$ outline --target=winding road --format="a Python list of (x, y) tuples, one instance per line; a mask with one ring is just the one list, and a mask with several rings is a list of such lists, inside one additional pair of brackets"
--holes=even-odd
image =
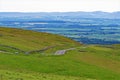
[(75, 48), (68, 48), (70, 49), (60, 50), (56, 51), (55, 54), (56, 55), (63, 55), (67, 52), (66, 51), (77, 49)]

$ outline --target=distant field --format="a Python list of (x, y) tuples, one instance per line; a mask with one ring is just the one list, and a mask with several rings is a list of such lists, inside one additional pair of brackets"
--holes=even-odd
[[(13, 20), (13, 16), (10, 20), (8, 18), (4, 21), (4, 19), (0, 19), (3, 20), (3, 21), (0, 22), (0, 26), (4, 26), (11, 27), (20, 28), (28, 30), (34, 30), (40, 32), (45, 32), (55, 34), (57, 34), (68, 37), (76, 41), (81, 42), (85, 44), (120, 44), (120, 19), (109, 19), (101, 18), (103, 19), (93, 18), (78, 18), (78, 17), (71, 19), (67, 19), (72, 16), (70, 16), (66, 18), (66, 19), (62, 17), (61, 20), (57, 19), (53, 20), (41, 20), (29, 18), (29, 20), (19, 20), (22, 18), (18, 18), (18, 20), (14, 19)], [(53, 19), (53, 16), (50, 18)], [(57, 18), (56, 16), (55, 18)]]
[[(42, 33), (25, 30), (18, 29), (4, 28), (0, 28), (0, 80), (119, 80), (120, 78), (120, 46), (119, 44), (115, 45), (83, 45), (76, 42), (70, 39), (61, 36), (49, 34), (47, 33)], [(76, 49), (67, 51), (64, 55), (54, 55), (55, 51), (62, 50), (71, 48), (71, 47)], [(44, 49), (44, 48), (50, 46), (54, 46), (50, 48), (39, 52), (34, 52), (34, 50)], [(27, 53), (31, 51), (33, 51), (32, 53), (26, 54)]]

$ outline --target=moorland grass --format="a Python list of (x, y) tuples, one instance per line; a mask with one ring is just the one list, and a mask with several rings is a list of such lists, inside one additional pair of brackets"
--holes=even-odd
[[(120, 68), (119, 70), (120, 64), (120, 46), (118, 45), (103, 46), (95, 45), (82, 45), (68, 38), (67, 38), (60, 36), (47, 33), (42, 33), (31, 31), (18, 29), (6, 28), (2, 28), (4, 27), (0, 28), (0, 44), (4, 45), (6, 46), (0, 46), (0, 76), (1, 76), (6, 80), (15, 80), (19, 78), (21, 78), (21, 80), (57, 80), (106, 80), (119, 80), (120, 78)], [(25, 54), (21, 51), (25, 51), (25, 52), (29, 51), (42, 49), (49, 46), (56, 46), (42, 52), (39, 52), (35, 54)], [(68, 49), (72, 47), (76, 49), (68, 51), (67, 50), (66, 54), (57, 56), (53, 54), (58, 50)], [(16, 52), (18, 53), (20, 54), (16, 54)]]

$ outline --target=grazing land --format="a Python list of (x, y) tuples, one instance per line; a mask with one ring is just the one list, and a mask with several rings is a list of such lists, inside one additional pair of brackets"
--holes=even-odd
[[(81, 44), (68, 38), (62, 36), (46, 33), (37, 32), (26, 30), (11, 28), (6, 28), (0, 27), (0, 80), (57, 80), (107, 80), (119, 80), (120, 78), (120, 46), (119, 44), (113, 45), (87, 45)], [(58, 52), (56, 51), (65, 51), (64, 54), (60, 55), (56, 55), (54, 54)]]

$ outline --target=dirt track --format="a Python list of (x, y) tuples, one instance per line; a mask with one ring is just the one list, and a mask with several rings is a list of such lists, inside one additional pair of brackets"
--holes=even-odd
[(66, 53), (66, 51), (73, 50), (76, 48), (68, 48), (70, 49), (63, 50), (59, 50), (55, 52), (55, 55), (62, 55)]

